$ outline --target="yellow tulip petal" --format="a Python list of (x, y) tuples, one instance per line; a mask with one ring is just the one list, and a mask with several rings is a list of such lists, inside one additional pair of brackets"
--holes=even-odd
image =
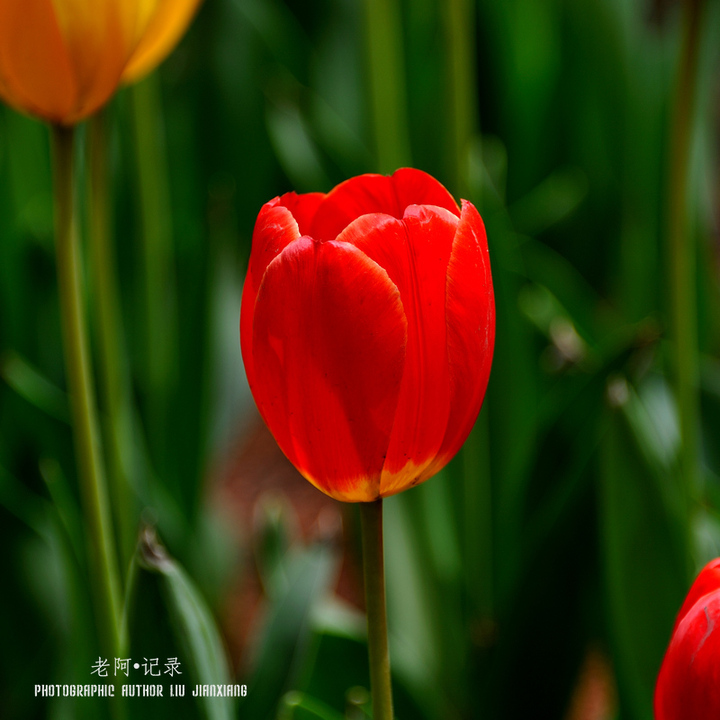
[(0, 94), (15, 107), (55, 122), (65, 122), (77, 100), (77, 88), (66, 48), (63, 41), (51, 0), (25, 0), (21, 3), (16, 0), (0, 0)]
[(19, 108), (23, 108), (24, 104), (21, 98), (17, 97), (3, 77), (2, 73), (1, 58), (0, 59), (0, 99), (12, 107)]
[(201, 0), (158, 0), (156, 9), (149, 22), (123, 74), (123, 82), (128, 83), (134, 82), (152, 70), (171, 52), (186, 30)]
[(137, 9), (137, 3), (112, 0), (54, 0), (58, 21), (78, 86), (78, 102), (72, 113), (72, 121), (81, 119), (92, 113), (108, 100), (118, 86), (123, 69), (134, 47)]

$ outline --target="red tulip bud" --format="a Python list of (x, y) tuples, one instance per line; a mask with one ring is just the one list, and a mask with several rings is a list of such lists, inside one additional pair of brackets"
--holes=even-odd
[(370, 501), (397, 493), (436, 474), (459, 450), (479, 413), (489, 376), (495, 335), (495, 310), (486, 235), (481, 217), (471, 203), (463, 201), (462, 212), (444, 187), (424, 172), (403, 168), (390, 177), (368, 174), (345, 181), (326, 195), (289, 193), (264, 204), (257, 219), (243, 296), (240, 328), (242, 351), (250, 387), (261, 414), (286, 456), (311, 483), (332, 497), (346, 501)]
[(693, 584), (677, 617), (673, 634), (659, 673), (655, 693), (655, 720), (707, 720), (720, 717), (720, 557), (706, 565)]

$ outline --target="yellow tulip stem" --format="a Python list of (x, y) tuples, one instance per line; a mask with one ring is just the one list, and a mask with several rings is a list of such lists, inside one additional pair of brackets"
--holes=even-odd
[(685, 4), (684, 30), (670, 141), (670, 161), (668, 191), (668, 211), (670, 314), (674, 353), (674, 379), (682, 444), (680, 464), (688, 512), (700, 489), (699, 440), (699, 368), (697, 312), (696, 249), (688, 213), (690, 154), (697, 82), (701, 21), (704, 4), (703, 0), (688, 0)]
[(392, 720), (393, 716), (390, 664), (388, 644), (385, 586), (382, 516), (382, 498), (372, 502), (360, 503), (364, 578), (368, 632), (368, 643), (372, 704), (374, 720)]
[(94, 321), (98, 340), (101, 401), (106, 419), (104, 438), (108, 448), (108, 461), (110, 470), (109, 485), (115, 521), (119, 530), (119, 541), (123, 566), (127, 566), (134, 552), (136, 529), (133, 515), (131, 488), (126, 464), (131, 450), (130, 410), (128, 406), (128, 385), (124, 363), (125, 353), (116, 273), (110, 228), (110, 211), (108, 177), (107, 122), (106, 112), (102, 109), (90, 119), (88, 130), (88, 180), (90, 251), (95, 306)]
[(111, 519), (104, 477), (83, 301), (79, 249), (73, 200), (74, 168), (74, 129), (55, 125), (52, 130), (53, 150), (53, 176), (56, 250), (59, 297), (67, 380), (81, 497), (89, 535), (90, 566), (96, 590), (97, 620), (101, 633), (101, 644), (105, 652), (117, 655), (120, 647), (119, 628), (120, 593)]

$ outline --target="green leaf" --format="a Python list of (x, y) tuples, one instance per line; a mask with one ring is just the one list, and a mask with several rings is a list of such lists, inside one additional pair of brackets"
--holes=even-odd
[(243, 716), (260, 719), (273, 717), (278, 698), (286, 691), (290, 689), (305, 656), (310, 635), (310, 620), (312, 610), (328, 589), (336, 562), (335, 554), (327, 544), (320, 543), (299, 552), (288, 560), (286, 591), (272, 598), (266, 611), (266, 618), (255, 652), (255, 669), (250, 681), (248, 698), (242, 705)]
[(296, 691), (291, 691), (282, 698), (277, 716), (278, 720), (344, 720), (343, 716), (328, 706), (316, 699)]
[[(666, 487), (670, 479), (651, 458), (663, 456), (662, 435), (649, 433), (650, 419), (635, 392), (616, 378), (609, 394), (616, 407), (609, 413), (603, 440), (600, 491), (600, 512), (601, 536), (603, 543), (609, 629), (618, 681), (622, 716), (639, 720), (652, 720), (652, 700), (655, 682), (677, 611), (682, 602), (686, 588), (688, 554), (685, 535), (676, 510), (668, 504)], [(646, 422), (641, 431), (637, 418), (642, 416)]]
[[(365, 637), (365, 618), (362, 618), (362, 633), (353, 621), (334, 622), (335, 627), (328, 627), (328, 607), (323, 605), (313, 626), (312, 650), (308, 655), (302, 674), (295, 687), (300, 692), (322, 702), (338, 712), (344, 709), (349, 720), (363, 720), (369, 707), (369, 692), (370, 684), (367, 643)], [(391, 646), (393, 704), (398, 717), (418, 720), (439, 716), (434, 707), (436, 703), (428, 697), (427, 687), (436, 688), (435, 680), (431, 679), (422, 693), (413, 686), (411, 673), (406, 672), (398, 655), (392, 651), (396, 644)]]
[(510, 210), (515, 225), (520, 232), (535, 235), (546, 230), (571, 214), (586, 197), (588, 190), (588, 179), (583, 170), (576, 167), (564, 167), (555, 170), (523, 197), (514, 202)]
[[(420, 518), (412, 506), (418, 497), (416, 492), (415, 496), (405, 493), (387, 499), (384, 503), (383, 512), (388, 614), (390, 650), (394, 677), (402, 676), (407, 686), (420, 703), (436, 712), (441, 705), (447, 702), (447, 690), (442, 684), (442, 643), (439, 634), (444, 629), (436, 614), (443, 610), (433, 603), (437, 587), (433, 588), (432, 583), (426, 572), (427, 558), (418, 540), (414, 524)], [(439, 481), (436, 477), (431, 482)]]
[(0, 376), (21, 396), (34, 406), (54, 418), (64, 422), (69, 422), (68, 398), (66, 394), (44, 376), (20, 355), (14, 352), (7, 352), (0, 360)]
[(46, 499), (34, 493), (0, 465), (0, 505), (30, 528), (40, 537), (45, 537), (45, 515), (47, 511), (47, 503)]
[(256, 563), (264, 592), (271, 597), (276, 597), (287, 592), (288, 586), (288, 564), (292, 556), (290, 549), (297, 538), (297, 520), (292, 506), (284, 495), (267, 493), (261, 497), (255, 512), (253, 537)]
[(50, 494), (54, 508), (58, 518), (62, 525), (79, 565), (84, 566), (86, 560), (82, 530), (83, 524), (81, 511), (73, 495), (67, 479), (63, 473), (58, 460), (46, 458), (39, 462), (40, 473)]
[[(196, 685), (231, 685), (231, 678), (224, 646), (214, 620), (204, 600), (183, 568), (168, 555), (151, 528), (146, 528), (142, 536), (138, 554), (134, 580), (131, 584), (129, 613), (130, 649), (136, 655), (147, 647), (152, 657), (157, 657), (161, 649), (182, 659), (180, 669), (183, 674), (174, 679), (182, 683), (192, 680)], [(197, 697), (197, 704), (205, 720), (229, 720), (235, 716), (235, 700), (231, 697)], [(165, 621), (165, 614), (169, 615), (170, 638), (158, 633), (157, 645), (150, 647), (145, 632), (154, 632), (153, 609), (160, 623)], [(159, 592), (153, 596), (153, 584)], [(167, 682), (168, 676), (162, 675), (163, 680)], [(186, 665), (190, 671), (185, 674)]]

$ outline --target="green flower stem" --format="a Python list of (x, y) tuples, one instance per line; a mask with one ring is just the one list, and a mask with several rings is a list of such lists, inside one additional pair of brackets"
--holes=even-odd
[[(177, 343), (176, 289), (170, 203), (159, 80), (156, 72), (131, 88), (138, 184), (143, 235), (142, 242), (145, 295), (145, 353), (148, 396), (149, 435), (157, 442), (166, 437), (163, 431), (170, 389), (175, 383)], [(162, 459), (167, 447), (155, 448)], [(158, 466), (162, 475), (166, 469), (162, 460)]]
[[(469, 155), (470, 145), (477, 126), (477, 109), (475, 103), (475, 86), (473, 50), (475, 21), (474, 4), (469, 0), (447, 0), (443, 4), (445, 31), (446, 84), (448, 95), (448, 119), (450, 148), (447, 154), (449, 173), (455, 195), (467, 199), (470, 191), (469, 184)], [(472, 198), (477, 205), (478, 199)]]
[(382, 519), (382, 499), (360, 504), (362, 534), (363, 566), (367, 612), (369, 657), (372, 703), (374, 720), (392, 720), (393, 716), (390, 665), (387, 628)]
[(110, 489), (115, 520), (119, 529), (119, 540), (123, 565), (127, 566), (134, 552), (136, 530), (127, 464), (131, 450), (131, 436), (129, 424), (128, 390), (124, 360), (126, 356), (124, 345), (113, 249), (111, 240), (107, 156), (107, 123), (105, 111), (101, 110), (89, 120), (88, 178), (90, 253), (95, 303), (95, 327), (99, 343), (99, 366), (102, 396), (101, 401), (108, 421), (105, 434), (110, 468)]
[(374, 135), (379, 171), (386, 174), (410, 163), (410, 142), (408, 137), (405, 83), (400, 12), (397, 0), (364, 0), (366, 21), (365, 36)]
[(688, 187), (690, 151), (697, 82), (698, 58), (703, 0), (687, 0), (686, 5), (684, 31), (671, 134), (670, 167), (668, 190), (668, 215), (671, 324), (674, 352), (674, 374), (676, 398), (678, 406), (682, 444), (681, 453), (681, 470), (689, 510), (691, 501), (698, 493), (700, 480), (699, 457), (699, 358), (697, 320), (696, 249), (690, 228), (688, 213)]
[(72, 420), (80, 486), (85, 517), (88, 525), (91, 567), (97, 587), (97, 615), (104, 645), (109, 653), (119, 650), (119, 584), (112, 528), (102, 463), (81, 285), (79, 246), (76, 229), (73, 196), (74, 170), (74, 129), (54, 125), (52, 130), (53, 150), (53, 173), (56, 251), (60, 307), (68, 387), (71, 403)]

